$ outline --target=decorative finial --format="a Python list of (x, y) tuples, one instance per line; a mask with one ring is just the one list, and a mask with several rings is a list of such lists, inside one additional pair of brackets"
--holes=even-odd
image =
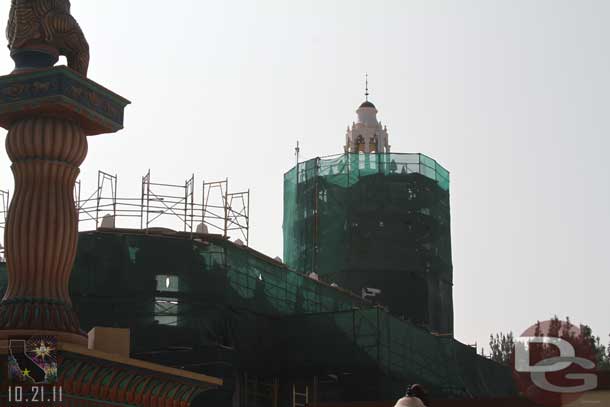
[(369, 93), (368, 88), (368, 73), (366, 73), (365, 76), (365, 98), (367, 102), (368, 100)]
[(50, 68), (57, 62), (59, 55), (65, 55), (70, 68), (86, 77), (89, 64), (89, 46), (81, 29), (77, 22), (70, 13), (70, 0), (12, 0), (8, 24), (6, 32), (12, 57), (16, 64), (16, 71)]

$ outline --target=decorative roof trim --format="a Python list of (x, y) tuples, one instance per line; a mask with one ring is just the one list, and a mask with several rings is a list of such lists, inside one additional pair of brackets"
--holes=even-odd
[(219, 378), (165, 366), (147, 362), (140, 360), (88, 349), (83, 347), (68, 343), (60, 343), (58, 347), (60, 351), (64, 351), (92, 358), (99, 359), (119, 364), (174, 376), (181, 378), (214, 385), (219, 386), (223, 386), (223, 380)]

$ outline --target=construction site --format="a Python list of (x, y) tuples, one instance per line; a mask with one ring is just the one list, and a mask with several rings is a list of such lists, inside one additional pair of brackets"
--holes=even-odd
[[(11, 1), (5, 38), (14, 66), (0, 76), (0, 128), (6, 130), (4, 164), (9, 164), (14, 181), (0, 180), (0, 407), (428, 407), (516, 407), (605, 404), (610, 376), (597, 361), (606, 350), (588, 325), (554, 324), (545, 333), (539, 322), (521, 335), (499, 333), (491, 338), (489, 357), (456, 338), (456, 332), (478, 335), (481, 329), (506, 329), (552, 303), (535, 289), (549, 281), (541, 265), (553, 271), (553, 280), (595, 300), (591, 284), (603, 268), (581, 247), (586, 223), (562, 213), (583, 213), (580, 195), (557, 210), (556, 187), (533, 176), (538, 168), (564, 168), (554, 159), (597, 147), (596, 110), (575, 100), (596, 101), (587, 85), (598, 82), (589, 67), (600, 67), (598, 11), (555, 8), (550, 20), (546, 9), (442, 7), (437, 4), (321, 5), (264, 2), (224, 6), (224, 2), (189, 2), (176, 8), (141, 2), (107, 2), (103, 8), (82, 1), (73, 16), (70, 1)], [(366, 73), (363, 98), (341, 138), (332, 113), (352, 94), (338, 82), (350, 83), (354, 70), (364, 66), (377, 71), (394, 107), (387, 116), (412, 122), (400, 128), (395, 147), (431, 150), (430, 155), (396, 149), (370, 98)], [(92, 136), (119, 134), (125, 127), (129, 99), (109, 89), (114, 83), (137, 99), (129, 141), (89, 141)], [(455, 154), (504, 160), (490, 178), (482, 171), (466, 184), (465, 158)], [(508, 276), (530, 295), (497, 297), (498, 284), (486, 286), (480, 277)], [(451, 213), (453, 186), (475, 203), (468, 214)], [(550, 285), (547, 291), (583, 313), (586, 309), (578, 297)], [(130, 173), (135, 163), (142, 167), (138, 186), (125, 188), (117, 170)], [(581, 183), (591, 171), (583, 165), (554, 178)], [(459, 217), (460, 257), (452, 249), (452, 217)], [(454, 312), (454, 284), (460, 310), (469, 299), (466, 327)], [(528, 167), (512, 165), (524, 145), (533, 158)], [(252, 205), (250, 189), (266, 191), (265, 207)], [(509, 200), (528, 196), (536, 199), (535, 206), (515, 207)], [(252, 246), (261, 241), (282, 257), (271, 257)], [(492, 272), (494, 256), (515, 261)], [(570, 127), (586, 111), (590, 128)], [(557, 77), (546, 65), (555, 58), (563, 69)], [(560, 226), (562, 240), (548, 238), (555, 225)], [(302, 158), (299, 141), (316, 150)], [(562, 248), (570, 253), (567, 259), (550, 257)], [(481, 240), (504, 251), (481, 250)], [(225, 174), (249, 174), (249, 178), (228, 180)], [(499, 213), (506, 215), (503, 224), (488, 221)], [(598, 274), (574, 273), (573, 264)], [(562, 63), (576, 49), (576, 64)], [(589, 137), (573, 143), (573, 130)], [(452, 159), (457, 176), (442, 165)], [(585, 97), (572, 97), (575, 89), (587, 91)], [(557, 111), (571, 120), (556, 123)], [(571, 34), (569, 44), (554, 32)], [(296, 161), (288, 156), (294, 139)], [(114, 160), (115, 167), (92, 172)], [(537, 230), (546, 231), (540, 248)], [(89, 38), (82, 29), (95, 24)], [(89, 73), (110, 83), (94, 82)], [(603, 213), (603, 205), (588, 212)]]
[[(407, 383), (424, 383), (436, 398), (451, 399), (508, 397), (515, 394), (510, 370), (476, 354), (476, 350), (453, 339), (452, 280), (449, 222), (449, 173), (433, 160), (421, 154), (346, 154), (301, 162), (284, 175), (284, 261), (266, 256), (249, 247), (249, 192), (229, 192), (228, 181), (195, 184), (193, 176), (181, 184), (153, 183), (150, 172), (143, 176), (140, 197), (118, 197), (118, 176), (99, 171), (97, 188), (88, 196), (77, 181), (75, 192), (80, 226), (77, 257), (70, 281), (70, 294), (84, 331), (97, 326), (131, 329), (131, 357), (223, 378), (228, 399), (238, 406), (300, 406), (351, 401), (390, 400), (403, 393)], [(140, 228), (120, 228), (121, 223), (135, 223)], [(169, 222), (182, 227), (162, 227)], [(3, 288), (8, 283), (3, 269)]]
[[(192, 176), (177, 184), (154, 180), (149, 170), (142, 178), (140, 194), (118, 195), (118, 176), (99, 170), (95, 190), (76, 182), (74, 192), (79, 231), (76, 259), (70, 278), (70, 298), (84, 332), (96, 327), (129, 328), (129, 357), (223, 379), (223, 404), (237, 407), (328, 406), (342, 403), (393, 400), (401, 396), (410, 382), (426, 385), (433, 398), (445, 400), (510, 398), (516, 395), (510, 369), (478, 355), (475, 348), (458, 342), (453, 334), (452, 270), (448, 171), (427, 155), (388, 152), (387, 133), (375, 119), (376, 109), (368, 100), (358, 110), (360, 121), (349, 130), (344, 154), (299, 162), (284, 175), (283, 258), (271, 258), (250, 247), (250, 191), (230, 191), (228, 180), (213, 182), (198, 181)], [(0, 192), (1, 226), (6, 225), (9, 192)], [(3, 292), (9, 284), (4, 259), (0, 271)], [(371, 129), (375, 134), (363, 137)]]

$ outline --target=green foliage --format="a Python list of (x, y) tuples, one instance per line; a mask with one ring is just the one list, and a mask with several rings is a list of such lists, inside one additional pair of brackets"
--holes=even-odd
[(511, 355), (514, 348), (514, 340), (513, 333), (509, 332), (508, 334), (500, 333), (495, 335), (490, 335), (490, 344), (489, 342), (491, 353), (490, 358), (496, 362), (507, 366), (511, 365)]
[(603, 345), (599, 336), (595, 336), (592, 330), (589, 326), (585, 325), (580, 325), (580, 331), (581, 333), (578, 339), (587, 345), (591, 349), (593, 349), (595, 355), (596, 363), (598, 369), (610, 369), (610, 344), (608, 349)]
[[(587, 325), (580, 325), (577, 330), (568, 317), (562, 322), (556, 315), (551, 319), (547, 330), (543, 331), (540, 321), (535, 324), (534, 336), (547, 336), (558, 337), (566, 340), (573, 344), (576, 348), (592, 349), (595, 356), (597, 369), (610, 370), (610, 344), (606, 347), (599, 336), (595, 336), (591, 328)], [(490, 340), (489, 344), (491, 349), (490, 358), (496, 362), (506, 365), (511, 365), (511, 356), (514, 349), (514, 340), (513, 333), (509, 332), (508, 334), (500, 333), (490, 335)], [(557, 349), (552, 346), (544, 346), (540, 351), (544, 353), (544, 358), (556, 356)]]
[(596, 349), (597, 365), (599, 369), (610, 370), (610, 343), (607, 348), (602, 344), (600, 338), (596, 336), (595, 349)]

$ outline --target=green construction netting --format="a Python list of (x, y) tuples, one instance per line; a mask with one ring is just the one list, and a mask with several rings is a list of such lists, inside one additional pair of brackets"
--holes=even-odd
[(373, 288), (380, 292), (375, 301), (388, 307), (392, 313), (403, 316), (434, 331), (450, 335), (453, 331), (451, 239), (450, 231), (449, 176), (446, 170), (429, 157), (421, 154), (348, 154), (326, 158), (315, 158), (299, 164), (284, 175), (284, 260), (289, 267), (303, 273), (315, 272), (327, 281), (336, 283), (360, 294), (364, 289)]
[[(509, 370), (476, 355), (474, 350), (450, 338), (438, 337), (347, 292), (308, 278), (254, 251), (221, 239), (200, 240), (183, 235), (169, 236), (146, 235), (141, 233), (115, 231), (111, 232), (85, 232), (80, 234), (77, 258), (70, 282), (72, 299), (85, 331), (94, 326), (129, 327), (132, 333), (132, 353), (135, 357), (223, 377), (229, 381), (236, 370), (247, 370), (261, 377), (291, 377), (308, 375), (349, 375), (362, 378), (344, 386), (345, 392), (334, 396), (338, 400), (391, 399), (404, 390), (404, 384), (416, 381), (426, 383), (438, 397), (501, 396), (514, 394)], [(6, 270), (0, 273), (0, 282), (6, 282)]]
[(509, 396), (515, 394), (509, 369), (477, 355), (475, 349), (462, 344), (451, 337), (432, 336), (426, 331), (391, 315), (377, 307), (332, 313), (300, 315), (283, 319), (285, 335), (283, 339), (286, 349), (301, 341), (309, 345), (298, 352), (285, 352), (284, 356), (290, 364), (304, 367), (310, 365), (324, 366), (330, 371), (337, 371), (338, 366), (344, 369), (365, 370), (377, 367), (397, 387), (393, 389), (394, 395), (407, 383), (419, 382), (434, 390), (439, 396), (461, 398), (499, 396)]
[[(322, 158), (315, 158), (299, 164), (298, 170), (299, 176), (299, 182), (304, 182), (312, 177), (321, 176), (328, 176), (335, 183), (344, 187), (352, 185), (361, 177), (374, 174), (382, 174), (386, 175), (418, 173), (438, 182), (440, 187), (445, 190), (449, 190), (449, 172), (434, 160), (422, 154), (416, 153), (372, 153), (368, 154), (358, 153), (347, 153), (340, 155)], [(289, 173), (297, 170), (295, 166)]]
[[(155, 295), (169, 297), (184, 295), (194, 297), (200, 302), (230, 304), (236, 308), (255, 309), (262, 314), (275, 315), (346, 310), (364, 303), (359, 297), (343, 291), (339, 291), (325, 284), (312, 284), (311, 280), (300, 274), (290, 271), (283, 265), (245, 247), (241, 247), (223, 239), (204, 241), (139, 234), (121, 234), (85, 232), (80, 234), (78, 255), (71, 281), (71, 293), (80, 296), (119, 296), (123, 292), (128, 296), (134, 291), (146, 296)], [(174, 304), (180, 311), (176, 322), (179, 326), (189, 316), (187, 304)]]
[[(356, 227), (360, 233), (363, 228), (379, 228), (379, 222), (368, 225), (354, 223), (355, 212), (371, 211), (382, 212), (393, 216), (406, 208), (410, 212), (419, 211), (421, 217), (430, 216), (438, 221), (441, 226), (449, 224), (449, 173), (434, 160), (422, 154), (361, 154), (347, 153), (342, 155), (325, 159), (315, 158), (299, 164), (284, 175), (284, 259), (291, 268), (304, 272), (332, 273), (345, 266), (349, 255), (345, 253), (349, 242), (348, 238)], [(441, 241), (439, 255), (450, 264), (450, 241)], [(436, 193), (430, 193), (434, 186), (441, 190)], [(389, 227), (394, 217), (384, 227)], [(375, 264), (381, 264), (376, 257)], [(367, 183), (367, 188), (359, 186)]]

